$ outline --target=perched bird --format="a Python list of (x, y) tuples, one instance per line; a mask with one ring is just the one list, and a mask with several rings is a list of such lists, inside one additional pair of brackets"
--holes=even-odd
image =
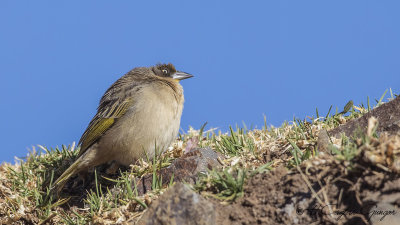
[(77, 159), (55, 182), (54, 188), (59, 192), (70, 177), (80, 172), (84, 172), (93, 167), (113, 160), (122, 165), (128, 166), (144, 156), (153, 157), (156, 150), (162, 151), (166, 149), (176, 137), (179, 129), (184, 100), (183, 89), (179, 81), (194, 76), (184, 72), (176, 71), (175, 67), (170, 64), (160, 64), (150, 67), (138, 67), (128, 72), (114, 83), (101, 98), (96, 114), (91, 121), (79, 141), (80, 151)]

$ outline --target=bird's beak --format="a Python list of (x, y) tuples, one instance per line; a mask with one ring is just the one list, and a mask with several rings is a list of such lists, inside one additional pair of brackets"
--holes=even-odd
[(182, 80), (193, 77), (193, 75), (191, 75), (191, 74), (179, 71), (178, 71), (172, 75), (172, 78), (178, 80)]

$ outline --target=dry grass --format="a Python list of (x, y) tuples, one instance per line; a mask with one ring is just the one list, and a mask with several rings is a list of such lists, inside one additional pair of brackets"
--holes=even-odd
[[(214, 129), (204, 131), (204, 126), (198, 130), (191, 128), (187, 133), (180, 136), (165, 153), (153, 159), (143, 159), (127, 170), (119, 173), (118, 177), (104, 179), (108, 174), (102, 173), (96, 174), (95, 184), (92, 189), (88, 190), (81, 201), (82, 205), (76, 204), (69, 205), (68, 195), (58, 199), (54, 199), (45, 184), (50, 183), (76, 159), (77, 151), (74, 146), (64, 146), (60, 149), (50, 149), (40, 146), (38, 151), (34, 148), (25, 160), (21, 160), (15, 164), (3, 163), (0, 167), (0, 223), (5, 224), (85, 224), (89, 222), (96, 224), (121, 224), (137, 220), (151, 202), (164, 192), (167, 187), (160, 185), (156, 171), (169, 165), (173, 159), (181, 156), (189, 149), (196, 147), (210, 147), (222, 153), (225, 158), (220, 160), (224, 167), (219, 171), (211, 171), (207, 174), (203, 174), (200, 181), (193, 187), (205, 195), (210, 195), (222, 200), (229, 201), (239, 197), (243, 191), (243, 186), (248, 177), (282, 166), (292, 169), (301, 166), (310, 168), (327, 160), (324, 155), (316, 148), (317, 138), (321, 129), (329, 130), (345, 123), (349, 120), (360, 117), (371, 109), (369, 102), (367, 108), (362, 105), (351, 107), (347, 114), (329, 113), (325, 116), (319, 116), (317, 109), (315, 117), (308, 117), (303, 120), (295, 119), (291, 122), (286, 122), (279, 127), (266, 126), (261, 129), (248, 130), (244, 128), (232, 128), (226, 133), (215, 133)], [(391, 137), (383, 135), (379, 137), (374, 136), (374, 122), (371, 121), (370, 129), (364, 137), (356, 140), (330, 138), (335, 159), (349, 161), (355, 156), (362, 154), (367, 159), (385, 169), (400, 172), (400, 163), (398, 159), (400, 142), (400, 136)], [(146, 174), (153, 174), (153, 191), (149, 192), (142, 196), (138, 195), (132, 183), (133, 177), (140, 177)], [(102, 184), (105, 179), (112, 184)], [(377, 105), (383, 104), (381, 98)]]

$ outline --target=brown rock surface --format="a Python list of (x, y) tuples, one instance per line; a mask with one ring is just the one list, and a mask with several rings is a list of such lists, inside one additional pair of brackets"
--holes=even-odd
[[(162, 181), (163, 185), (168, 185), (173, 175), (173, 177), (175, 182), (184, 181), (188, 183), (196, 183), (198, 173), (207, 171), (207, 169), (212, 169), (221, 166), (217, 159), (220, 155), (213, 150), (209, 148), (197, 148), (191, 150), (180, 158), (175, 159), (170, 166), (164, 168), (159, 171), (159, 176), (162, 176)], [(139, 195), (143, 194), (150, 190), (151, 190), (152, 180), (152, 173), (141, 178), (137, 183), (137, 188)]]
[(318, 136), (317, 145), (317, 147), (318, 151), (325, 152), (329, 152), (329, 148), (330, 142), (328, 134), (326, 130), (324, 129), (325, 130), (321, 130)]
[(358, 119), (352, 120), (343, 125), (340, 126), (328, 132), (330, 136), (338, 136), (342, 133), (346, 133), (346, 136), (351, 136), (357, 128), (361, 128), (365, 131), (368, 123), (368, 119), (373, 116), (378, 119), (378, 126), (377, 131), (381, 132), (385, 131), (391, 133), (400, 132), (400, 97), (396, 97), (395, 99), (389, 102), (383, 104), (367, 113)]
[(149, 207), (137, 224), (142, 225), (166, 225), (170, 224), (179, 225), (203, 225), (216, 224), (215, 217), (216, 219), (214, 205), (182, 183), (177, 183), (163, 194), (154, 202)]

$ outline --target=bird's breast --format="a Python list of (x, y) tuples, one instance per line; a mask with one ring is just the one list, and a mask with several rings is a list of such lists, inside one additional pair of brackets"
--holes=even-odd
[(163, 85), (150, 85), (142, 88), (133, 98), (134, 103), (124, 116), (117, 120), (115, 124), (105, 135), (102, 140), (104, 148), (102, 151), (118, 152), (118, 154), (109, 154), (115, 156), (115, 160), (124, 165), (128, 165), (134, 163), (138, 158), (143, 157), (147, 154), (150, 158), (154, 156), (155, 151), (164, 151), (176, 137), (178, 133), (183, 106), (183, 93), (177, 96), (170, 87)]

